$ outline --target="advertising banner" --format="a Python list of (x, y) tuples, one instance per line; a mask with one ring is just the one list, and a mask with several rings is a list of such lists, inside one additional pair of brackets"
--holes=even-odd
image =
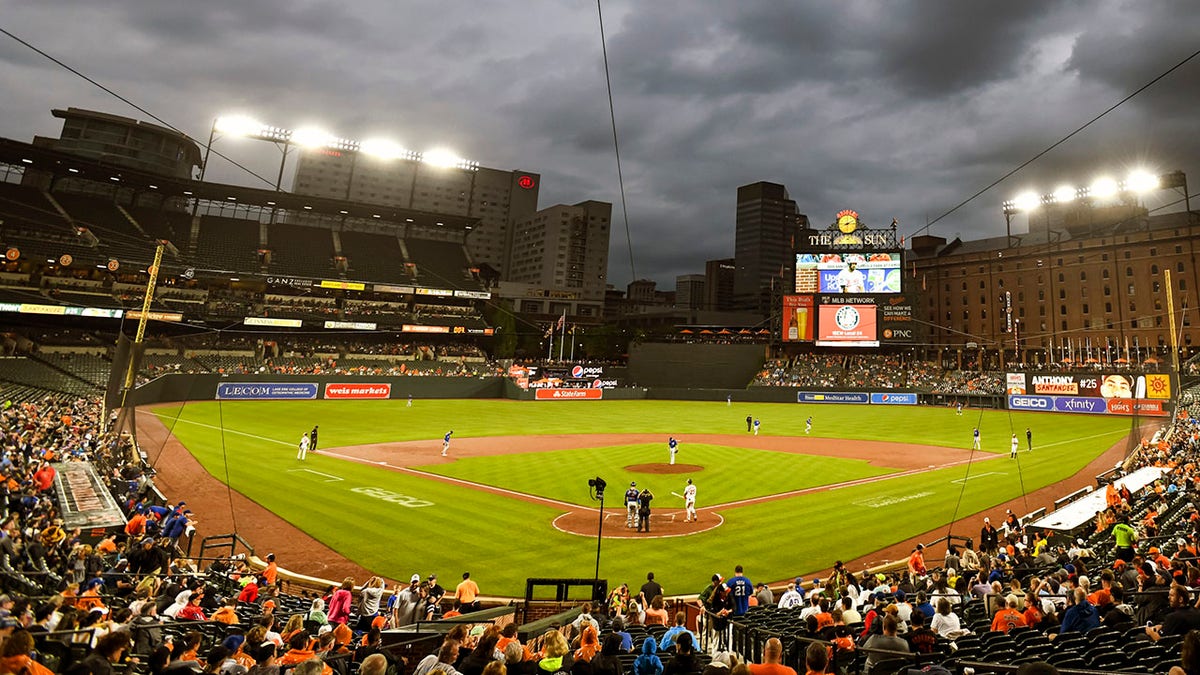
[(331, 383), (325, 385), (324, 399), (388, 399), (391, 395), (391, 383)]
[(1135, 415), (1157, 417), (1165, 417), (1170, 415), (1170, 403), (1159, 400), (1073, 396), (1027, 395), (1008, 395), (1009, 408), (1015, 410), (1025, 410), (1082, 414), (1105, 414), (1130, 416)]
[(215, 398), (229, 400), (262, 400), (289, 399), (300, 400), (317, 398), (318, 390), (318, 383), (281, 383), (227, 382), (218, 384)]
[(1014, 395), (1022, 395), (1027, 393), (1025, 373), (1011, 373), (1006, 373), (1006, 393)]
[[(1169, 399), (1171, 395), (1170, 375), (1165, 373), (1149, 373), (1107, 372), (1103, 370), (1097, 372), (1079, 373), (1027, 373), (1027, 394), (1097, 397), (1107, 399)], [(1021, 374), (1009, 373), (1009, 378)]]
[(797, 393), (797, 403), (827, 403), (850, 404), (870, 404), (870, 395), (865, 392), (809, 392), (801, 391)]
[(450, 327), (446, 326), (422, 325), (403, 324), (401, 328), (402, 332), (423, 333), (450, 333)]
[(569, 388), (544, 388), (535, 390), (535, 400), (597, 400), (602, 398), (603, 394), (603, 389), (593, 388), (581, 388), (577, 389)]
[(818, 309), (817, 346), (860, 346), (875, 347), (879, 346), (876, 321), (876, 306), (872, 304), (822, 304)]
[(810, 343), (813, 339), (813, 330), (815, 321), (814, 306), (814, 299), (812, 295), (783, 295), (782, 333), (784, 342), (806, 341)]
[(299, 319), (288, 319), (260, 317), (245, 317), (243, 323), (249, 326), (272, 327), (285, 327), (298, 328), (302, 326), (302, 321)]
[(90, 462), (51, 463), (55, 471), (54, 488), (58, 498), (64, 527), (69, 530), (74, 529), (98, 528), (124, 526), (126, 521), (120, 508)]
[(881, 331), (881, 341), (891, 343), (906, 343), (916, 341), (918, 337), (917, 330), (918, 326), (913, 319), (914, 311), (912, 298), (907, 295), (896, 295), (878, 297), (878, 314)]
[(874, 392), (870, 394), (870, 403), (880, 405), (918, 405), (918, 395), (915, 393), (895, 393), (889, 392), (885, 393), (879, 392)]
[(376, 330), (377, 324), (373, 322), (358, 322), (336, 321), (328, 320), (324, 322), (324, 327), (328, 329), (370, 330)]

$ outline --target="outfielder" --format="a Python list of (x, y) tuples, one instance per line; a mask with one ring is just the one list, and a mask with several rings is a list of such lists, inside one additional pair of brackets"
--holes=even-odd
[(979, 427), (975, 427), (973, 431), (973, 442), (972, 449), (978, 450), (981, 449), (981, 439)]
[(625, 492), (625, 502), (627, 510), (626, 528), (634, 528), (637, 519), (638, 499), (640, 493), (636, 486), (636, 482), (631, 482), (629, 489)]
[(806, 420), (805, 433), (808, 434), (811, 432), (813, 420), (810, 415)]
[(697, 489), (690, 477), (684, 490), (684, 495), (686, 514), (685, 522), (695, 522), (698, 520), (695, 507), (696, 501), (696, 495)]
[(678, 451), (678, 444), (677, 440), (670, 436), (668, 443), (669, 451), (669, 462), (670, 466), (675, 464), (676, 455)]
[(310, 446), (310, 438), (308, 433), (304, 433), (300, 439), (297, 457), (298, 460), (304, 461)]

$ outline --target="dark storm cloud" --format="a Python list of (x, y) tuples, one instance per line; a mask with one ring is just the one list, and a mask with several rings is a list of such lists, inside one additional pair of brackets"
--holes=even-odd
[[(934, 2), (612, 1), (604, 4), (613, 89), (637, 273), (671, 289), (676, 275), (702, 272), (705, 259), (733, 256), (735, 188), (760, 179), (783, 183), (815, 226), (826, 226), (840, 208), (855, 208), (875, 227), (897, 218), (908, 235), (1195, 50), (1200, 20), (1186, 2)], [(242, 111), (286, 127), (316, 122), (347, 138), (387, 134), (418, 150), (442, 143), (489, 166), (541, 172), (541, 206), (598, 199), (614, 203), (609, 280), (623, 287), (630, 275), (594, 4), (552, 2), (326, 1), (186, 2), (155, 0), (95, 3), (50, 0), (7, 5), (1, 23), (201, 139), (216, 114)], [(1027, 187), (1047, 191), (1063, 181), (1084, 182), (1103, 170), (1118, 174), (1141, 162), (1200, 173), (1192, 112), (1200, 103), (1194, 62), (1005, 183), (934, 226), (933, 234), (979, 238), (1004, 231), (1000, 202)], [(58, 130), (47, 110), (71, 105), (142, 116), (11, 42), (0, 39), (0, 136), (24, 139)], [(215, 148), (273, 178), (280, 156), (268, 145), (222, 139)], [(246, 174), (217, 159), (215, 179), (255, 185)], [(1151, 208), (1172, 199), (1169, 194), (1147, 198)]]

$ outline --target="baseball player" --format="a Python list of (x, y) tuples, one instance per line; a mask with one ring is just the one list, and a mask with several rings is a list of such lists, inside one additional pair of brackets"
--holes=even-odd
[(695, 507), (696, 501), (696, 495), (697, 489), (690, 477), (684, 490), (684, 495), (686, 514), (685, 522), (695, 522), (698, 520)]
[(759, 433), (761, 421), (756, 417), (753, 421), (753, 435), (757, 436)]
[(632, 529), (635, 525), (637, 517), (639, 491), (636, 486), (636, 482), (631, 482), (629, 489), (625, 492), (625, 502), (627, 509), (627, 514), (626, 527)]
[(310, 446), (310, 438), (308, 433), (303, 433), (300, 440), (297, 457), (298, 460), (304, 461)]
[(979, 427), (975, 427), (973, 431), (973, 442), (972, 449), (978, 450), (981, 449), (981, 439)]
[(961, 401), (959, 401), (956, 405), (956, 415), (961, 416), (963, 413), (963, 405)]
[(1025, 431), (1027, 442), (1028, 450), (1032, 453), (1032, 432), (1030, 427), (1027, 427)]
[(450, 430), (444, 435), (443, 442), (443, 446), (441, 454), (443, 457), (447, 456), (448, 450), (450, 446), (451, 438), (454, 430)]
[(1011, 439), (1011, 445), (1010, 458), (1016, 458), (1019, 445), (1019, 441), (1017, 435), (1013, 432)]
[(810, 433), (811, 431), (813, 420), (810, 415), (806, 420), (806, 424), (805, 431), (806, 435)]
[(670, 436), (668, 443), (669, 451), (669, 465), (675, 465), (676, 455), (678, 451), (678, 444), (677, 440)]
[(405, 407), (412, 407), (413, 403), (413, 398), (412, 394), (409, 394), (408, 397), (407, 402), (407, 406)]

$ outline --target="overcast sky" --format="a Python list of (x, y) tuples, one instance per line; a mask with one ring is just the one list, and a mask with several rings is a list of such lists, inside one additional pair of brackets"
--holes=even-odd
[[(736, 186), (762, 180), (782, 183), (815, 225), (823, 227), (843, 208), (857, 209), (868, 226), (885, 226), (897, 217), (903, 235), (911, 233), (1200, 48), (1200, 12), (1184, 1), (835, 2), (823, 0), (609, 0), (603, 6), (636, 272), (670, 291), (677, 274), (702, 273), (705, 259), (733, 256)], [(215, 115), (238, 111), (286, 128), (314, 123), (349, 139), (386, 135), (416, 150), (444, 144), (490, 167), (541, 172), (541, 206), (595, 199), (614, 202), (609, 280), (621, 287), (632, 277), (620, 203), (595, 2), (578, 1), (324, 0), (139, 0), (95, 2), (0, 0), (0, 24), (204, 142)], [(1200, 186), (1200, 62), (1197, 58), (1014, 177), (932, 227), (933, 235), (971, 239), (1004, 233), (1000, 202), (1029, 187), (1047, 193), (1063, 182), (1086, 183), (1106, 170), (1118, 176), (1141, 164), (1157, 172), (1182, 169)], [(6, 37), (0, 35), (0, 136), (22, 140), (59, 133), (50, 108), (76, 106), (143, 118), (139, 112)], [(217, 149), (273, 178), (279, 154), (261, 143), (223, 139)], [(209, 177), (254, 186), (262, 183), (216, 158)], [(1163, 192), (1146, 200), (1151, 209), (1179, 197)]]

